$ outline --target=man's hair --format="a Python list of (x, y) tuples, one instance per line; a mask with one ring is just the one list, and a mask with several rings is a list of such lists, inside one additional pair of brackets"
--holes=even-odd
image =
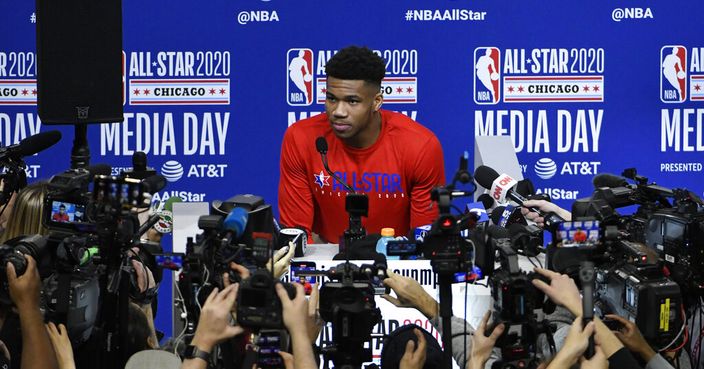
[(330, 58), (326, 65), (326, 74), (332, 77), (345, 80), (360, 80), (380, 86), (385, 74), (385, 63), (383, 59), (366, 47), (350, 46), (338, 51), (334, 56)]

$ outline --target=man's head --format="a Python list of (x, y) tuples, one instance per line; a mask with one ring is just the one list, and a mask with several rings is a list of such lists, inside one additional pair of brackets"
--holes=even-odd
[(325, 106), (334, 134), (349, 145), (356, 147), (367, 147), (375, 142), (380, 131), (380, 118), (378, 112), (384, 99), (380, 91), (381, 83), (385, 74), (385, 63), (382, 58), (365, 47), (350, 46), (341, 50), (330, 59), (326, 65), (327, 81), (326, 101)]
[(64, 204), (60, 204), (59, 208), (59, 212), (60, 214), (64, 214), (66, 211), (66, 206)]

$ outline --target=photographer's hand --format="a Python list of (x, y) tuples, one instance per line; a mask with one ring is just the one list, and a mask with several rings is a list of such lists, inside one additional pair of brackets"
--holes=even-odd
[(568, 335), (561, 349), (557, 354), (548, 367), (550, 369), (568, 368), (575, 364), (581, 358), (589, 343), (589, 338), (594, 333), (595, 323), (590, 321), (582, 330), (583, 321), (582, 317), (578, 316), (571, 325)]
[(39, 307), (40, 279), (35, 260), (30, 255), (23, 255), (27, 263), (26, 273), (18, 277), (13, 264), (9, 262), (6, 265), (7, 278), (9, 287), (10, 297), (18, 308), (23, 346), (21, 360), (23, 369), (34, 369), (59, 368), (56, 359), (48, 334), (44, 326), (43, 317)]
[(530, 207), (539, 209), (546, 213), (554, 213), (567, 221), (571, 221), (571, 212), (561, 208), (554, 203), (543, 200), (528, 200), (523, 203), (521, 208), (521, 212), (526, 219), (534, 221), (539, 227), (544, 227), (544, 218), (537, 213), (529, 210)]
[(232, 319), (230, 313), (234, 306), (239, 285), (234, 284), (220, 291), (216, 287), (208, 297), (205, 302), (202, 309), (196, 332), (191, 344), (204, 351), (211, 352), (214, 346), (245, 331), (242, 327), (230, 325)]
[(505, 329), (505, 325), (503, 323), (496, 326), (488, 337), (485, 334), (490, 316), (491, 316), (491, 311), (487, 311), (482, 319), (479, 326), (472, 336), (471, 355), (467, 363), (467, 369), (483, 369), (490, 356), (493, 349), (498, 339), (503, 333)]
[(554, 302), (567, 308), (574, 316), (582, 316), (582, 300), (574, 280), (569, 277), (569, 276), (545, 269), (539, 268), (535, 268), (535, 272), (540, 274), (550, 280), (550, 285), (538, 279), (533, 279), (532, 284), (543, 292)]
[(58, 327), (52, 322), (45, 325), (58, 361), (60, 369), (75, 369), (75, 365), (72, 346), (65, 326), (60, 323)]
[(311, 293), (308, 302), (308, 313), (307, 320), (308, 336), (312, 344), (316, 339), (319, 335), (324, 323), (320, 316), (319, 311), (319, 294), (318, 283), (314, 283), (312, 287)]
[(151, 288), (155, 287), (156, 283), (151, 270), (147, 267), (140, 261), (132, 259), (131, 264), (135, 271), (137, 282), (138, 289), (142, 293)]
[[(250, 271), (246, 267), (241, 265), (234, 262), (230, 262), (229, 265), (230, 269), (239, 275), (241, 280), (244, 280), (250, 277)], [(225, 272), (227, 273), (223, 273), (223, 283), (225, 288), (232, 284), (229, 278), (229, 273)]]
[(613, 331), (615, 335), (629, 350), (638, 354), (646, 363), (650, 361), (656, 353), (642, 335), (635, 323), (618, 315), (609, 314), (604, 317), (619, 321), (622, 326), (618, 331)]
[[(295, 253), (295, 245), (291, 242), (289, 242), (289, 245), (277, 250), (273, 256), (274, 264), (274, 269), (273, 273), (275, 278), (279, 279), (288, 272), (291, 260)], [(267, 270), (271, 270), (271, 261), (270, 259), (266, 266)]]
[(422, 369), (426, 360), (426, 342), (424, 334), (416, 328), (413, 331), (417, 338), (417, 346), (414, 341), (409, 339), (406, 345), (405, 352), (399, 363), (399, 369)]
[(290, 299), (286, 290), (281, 283), (277, 283), (275, 287), (281, 303), (284, 323), (291, 337), (293, 350), (294, 366), (297, 369), (317, 369), (317, 365), (313, 353), (311, 343), (308, 336), (307, 325), (300, 323), (306, 321), (308, 314), (308, 304), (303, 286), (297, 283), (292, 283), (296, 290), (296, 294), (294, 298)]
[(412, 307), (418, 310), (429, 319), (433, 319), (439, 315), (439, 309), (437, 301), (432, 298), (422, 287), (417, 281), (411, 278), (401, 276), (388, 269), (387, 274), (388, 278), (383, 281), (384, 285), (390, 287), (396, 294), (397, 298), (386, 294), (381, 297), (398, 307)]

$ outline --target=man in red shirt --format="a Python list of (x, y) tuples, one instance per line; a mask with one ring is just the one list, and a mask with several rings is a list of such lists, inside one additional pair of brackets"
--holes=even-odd
[(64, 204), (60, 204), (58, 213), (54, 213), (52, 216), (52, 221), (57, 222), (69, 222), (69, 216), (66, 212), (66, 207)]
[(327, 79), (325, 113), (294, 123), (286, 132), (283, 140), (280, 165), (279, 206), (281, 224), (291, 227), (301, 227), (320, 236), (313, 241), (337, 243), (348, 226), (348, 215), (345, 210), (346, 189), (326, 172), (315, 144), (317, 137), (325, 137), (328, 143), (328, 161), (331, 169), (357, 192), (367, 193), (369, 200), (369, 217), (362, 221), (368, 233), (379, 233), (382, 227), (393, 227), (397, 235), (408, 233), (411, 227), (432, 223), (439, 213), (430, 199), (431, 188), (445, 183), (443, 155), (439, 141), (431, 131), (404, 115), (380, 109), (384, 99), (379, 89), (385, 74), (385, 61), (369, 49), (351, 46), (341, 50), (330, 59), (326, 66)]

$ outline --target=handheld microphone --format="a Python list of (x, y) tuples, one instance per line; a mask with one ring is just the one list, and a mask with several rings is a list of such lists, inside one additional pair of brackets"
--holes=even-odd
[(249, 212), (245, 209), (240, 207), (234, 207), (230, 212), (223, 221), (222, 226), (225, 232), (225, 234), (222, 240), (223, 244), (229, 244), (233, 240), (240, 238), (244, 233), (247, 224)]
[[(595, 274), (593, 262), (587, 261), (581, 261), (579, 272), (579, 277), (583, 291), (582, 305), (583, 309), (583, 327), (594, 319), (594, 288)], [(584, 354), (585, 358), (589, 359), (595, 354), (594, 341), (594, 335), (589, 336), (589, 343), (587, 349)]]
[(330, 169), (328, 165), (327, 158), (328, 144), (326, 139), (322, 135), (316, 139), (316, 147), (317, 151), (321, 154), (321, 158), (325, 169), (335, 180), (342, 184), (345, 189), (352, 193), (357, 193), (350, 185), (345, 182)]
[[(522, 206), (527, 199), (514, 190), (518, 182), (514, 179), (506, 174), (499, 175), (494, 169), (486, 166), (480, 166), (475, 170), (474, 177), (478, 184), (487, 189), (490, 189), (490, 194), (494, 200), (500, 203), (504, 202), (507, 198)], [(565, 220), (553, 213), (546, 213), (535, 207), (526, 207), (531, 211), (537, 213), (545, 219), (545, 224), (548, 228)]]
[(166, 181), (165, 177), (159, 174), (155, 174), (143, 179), (142, 178), (142, 183), (144, 191), (148, 193), (153, 194), (157, 192), (162, 190), (166, 185)]

